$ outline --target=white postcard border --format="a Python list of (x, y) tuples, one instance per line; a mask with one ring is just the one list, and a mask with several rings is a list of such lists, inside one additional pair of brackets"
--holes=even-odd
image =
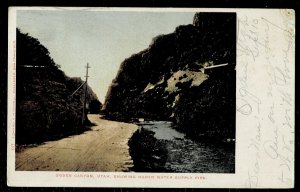
[[(33, 186), (48, 187), (52, 186), (67, 187), (123, 187), (196, 188), (292, 188), (294, 184), (294, 164), (295, 94), (295, 11), (290, 9), (235, 9), (187, 8), (182, 9), (176, 8), (90, 8), (86, 7), (80, 8), (62, 7), (9, 7), (8, 70), (8, 122), (7, 137), (8, 141), (7, 150), (7, 185), (12, 186)], [(236, 152), (235, 173), (229, 174), (183, 173), (144, 173), (98, 172), (15, 171), (15, 137), (16, 75), (16, 13), (20, 10), (37, 10), (70, 11), (74, 10), (95, 11), (124, 11), (179, 12), (199, 11), (210, 12), (237, 12), (237, 74), (236, 95), (237, 99), (236, 126)], [(154, 179), (146, 179), (150, 176), (154, 176)], [(126, 176), (133, 178), (117, 178)], [(111, 178), (104, 178), (107, 174)]]

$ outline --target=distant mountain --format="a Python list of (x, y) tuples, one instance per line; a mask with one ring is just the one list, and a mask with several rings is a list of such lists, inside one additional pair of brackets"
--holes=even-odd
[(133, 55), (122, 62), (120, 68), (116, 77), (113, 81), (107, 94), (103, 109), (106, 117), (111, 119), (126, 120), (141, 117), (156, 120), (173, 120), (177, 128), (196, 138), (212, 136), (222, 139), (235, 137), (235, 88), (236, 76), (235, 72), (236, 56), (236, 13), (195, 13), (193, 24), (180, 26), (172, 33), (155, 37), (148, 48), (138, 53)]
[[(82, 126), (82, 112), (83, 108), (82, 103), (83, 88), (72, 96), (70, 95), (84, 82), (79, 78), (70, 78), (63, 73), (49, 55), (49, 51), (35, 38), (21, 32), (17, 29), (17, 74), (16, 81), (17, 79), (16, 99), (17, 103), (16, 108), (16, 144), (29, 143), (37, 143), (52, 139), (59, 138), (68, 135), (81, 132), (87, 129), (88, 120)], [(88, 85), (87, 103), (99, 103), (98, 113), (101, 105), (92, 89)]]

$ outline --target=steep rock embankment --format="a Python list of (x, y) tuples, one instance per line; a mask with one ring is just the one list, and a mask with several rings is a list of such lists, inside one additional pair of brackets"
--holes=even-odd
[[(178, 26), (173, 33), (159, 36), (154, 38), (150, 46), (139, 53), (133, 55), (123, 62), (116, 77), (113, 81), (107, 94), (103, 109), (107, 118), (123, 120), (127, 120), (131, 118), (141, 117), (155, 120), (164, 119), (173, 119), (177, 128), (185, 132), (198, 138), (202, 135), (211, 136), (230, 137), (234, 137), (235, 107), (235, 73), (236, 51), (236, 17), (235, 13), (197, 13), (194, 17), (193, 25)], [(218, 69), (203, 69), (222, 64), (229, 64)]]
[[(83, 90), (81, 89), (71, 97), (71, 94), (84, 82), (79, 78), (71, 78), (67, 76), (60, 70), (58, 65), (51, 58), (47, 49), (36, 39), (17, 30), (17, 90), (16, 99), (17, 103), (16, 108), (16, 144), (31, 143), (37, 143), (84, 131), (88, 122), (87, 120), (82, 126), (82, 100)], [(87, 99), (88, 103), (95, 101), (99, 102), (96, 95), (93, 92), (89, 86)]]

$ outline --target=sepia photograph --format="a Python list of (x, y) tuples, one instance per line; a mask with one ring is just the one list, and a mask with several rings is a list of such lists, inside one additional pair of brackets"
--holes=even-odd
[(16, 53), (17, 69), (16, 110), (16, 171), (55, 171), (164, 172), (235, 173), (235, 101), (236, 79), (235, 69), (236, 59), (236, 13), (200, 12), (167, 13), (147, 12), (123, 12), (57, 11), (17, 11)]

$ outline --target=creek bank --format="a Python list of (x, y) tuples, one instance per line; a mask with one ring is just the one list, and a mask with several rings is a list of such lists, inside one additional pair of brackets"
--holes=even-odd
[(197, 141), (189, 139), (186, 135), (182, 134), (171, 128), (172, 124), (151, 121), (151, 123), (147, 123), (139, 124), (139, 130), (136, 131), (128, 142), (130, 154), (132, 158), (134, 166), (131, 171), (142, 172), (169, 172), (188, 173), (192, 172), (207, 173), (235, 173), (235, 144), (233, 140), (223, 141), (218, 141), (214, 142), (214, 140)]
[(166, 171), (164, 167), (166, 162), (167, 156), (167, 151), (166, 146), (164, 142), (156, 139), (154, 136), (154, 132), (143, 129), (140, 129), (135, 132), (131, 138), (128, 143), (129, 147), (129, 152), (131, 157), (133, 161), (134, 166), (131, 171), (142, 172), (164, 172)]

